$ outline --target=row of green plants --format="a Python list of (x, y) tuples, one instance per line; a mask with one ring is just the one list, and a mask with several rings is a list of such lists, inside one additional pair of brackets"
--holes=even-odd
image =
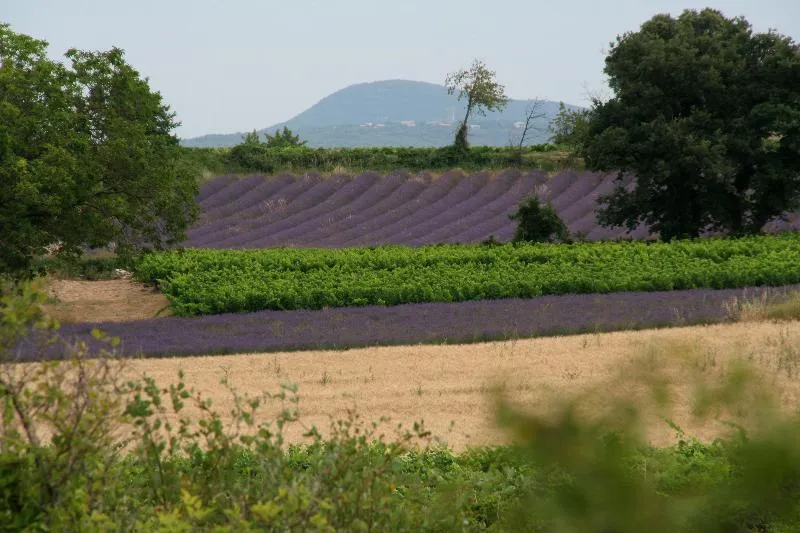
[[(234, 399), (230, 413), (216, 408), (211, 397), (196, 392), (179, 372), (175, 382), (163, 385), (147, 375), (132, 374), (114, 354), (115, 339), (95, 333), (103, 348), (93, 350), (58, 337), (58, 325), (41, 313), (45, 294), (30, 284), (5, 291), (0, 303), (0, 519), (3, 531), (203, 531), (245, 533), (259, 531), (480, 531), (664, 533), (796, 532), (800, 520), (800, 423), (798, 411), (781, 411), (769, 388), (744, 366), (733, 366), (721, 381), (699, 385), (692, 411), (699, 421), (744, 412), (760, 422), (748, 430), (734, 424), (728, 436), (704, 444), (677, 431), (676, 445), (664, 448), (648, 446), (641, 430), (649, 409), (667, 409), (671, 389), (649, 362), (650, 374), (629, 373), (622, 390), (644, 389), (643, 397), (623, 396), (606, 401), (607, 409), (593, 417), (580, 416), (581, 397), (573, 397), (543, 414), (524, 414), (512, 406), (499, 389), (495, 396), (497, 421), (515, 442), (509, 446), (474, 448), (456, 454), (428, 432), (421, 421), (404, 430), (388, 420), (364, 421), (355, 412), (332, 422), (324, 438), (319, 428), (303, 426), (298, 388), (287, 382), (277, 392), (242, 396), (223, 374), (220, 387)], [(42, 344), (61, 342), (70, 348), (68, 360), (30, 365), (16, 361), (14, 345), (33, 330)], [(297, 426), (305, 432), (305, 441), (290, 443), (287, 434)]]
[(256, 250), (219, 250), (193, 249), (145, 255), (134, 272), (138, 280), (156, 284), (170, 300), (176, 315), (193, 315), (280, 309), (321, 309), (327, 307), (400, 304), (419, 302), (451, 302), (482, 299), (527, 298), (543, 295), (712, 288), (735, 288), (759, 285), (782, 285), (800, 282), (800, 234), (794, 233), (767, 236), (662, 242), (538, 243), (518, 243), (499, 245), (443, 245), (422, 247), (384, 246), (332, 250), (283, 248)]
[(389, 172), (404, 170), (409, 172), (442, 171), (457, 168), (469, 170), (497, 170), (509, 168), (557, 170), (569, 167), (581, 167), (580, 161), (570, 155), (559, 146), (548, 144), (521, 148), (477, 146), (460, 151), (451, 147), (434, 148), (412, 147), (338, 148), (284, 147), (270, 147), (263, 144), (243, 143), (231, 148), (182, 148), (185, 159), (212, 173), (233, 173), (254, 172), (270, 174), (282, 172), (304, 172), (311, 171), (323, 173), (337, 171), (360, 172), (366, 171)]

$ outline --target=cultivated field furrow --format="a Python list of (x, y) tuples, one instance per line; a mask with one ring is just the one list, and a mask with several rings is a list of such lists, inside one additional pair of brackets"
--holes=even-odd
[(203, 206), (207, 199), (223, 188), (236, 181), (236, 177), (231, 175), (224, 175), (211, 180), (207, 181), (200, 186), (197, 198), (197, 201), (200, 206)]
[(415, 179), (409, 180), (405, 174), (396, 173), (383, 180), (383, 186), (376, 188), (348, 208), (350, 214), (341, 224), (338, 232), (326, 227), (326, 236), (319, 244), (323, 246), (342, 247), (349, 239), (360, 237), (366, 234), (368, 230), (359, 226), (364, 223), (372, 223), (381, 218), (388, 211), (399, 205), (406, 205), (409, 200), (420, 194), (420, 181)]
[(325, 179), (314, 179), (307, 189), (283, 207), (278, 209), (272, 216), (255, 219), (252, 224), (248, 225), (246, 230), (235, 236), (230, 238), (224, 243), (225, 247), (238, 248), (260, 247), (260, 242), (267, 240), (272, 233), (274, 228), (279, 231), (284, 228), (286, 223), (292, 221), (299, 221), (298, 214), (310, 210), (314, 210), (339, 188), (342, 184), (343, 178), (336, 177)]
[(491, 182), (488, 173), (477, 173), (463, 178), (444, 198), (429, 206), (424, 214), (422, 213), (412, 221), (403, 225), (400, 229), (386, 238), (386, 242), (400, 244), (408, 242), (420, 242), (418, 238), (423, 237), (438, 227), (440, 223), (448, 221), (464, 215), (463, 205), (476, 195), (480, 195), (481, 191)]
[(433, 241), (438, 242), (447, 242), (448, 238), (469, 228), (473, 225), (485, 219), (484, 209), (491, 206), (518, 182), (520, 178), (519, 172), (509, 171), (495, 177), (480, 192), (461, 204), (457, 209), (449, 210), (441, 216), (428, 221), (434, 229), (425, 233), (422, 239), (417, 239), (410, 241), (410, 245), (418, 245)]
[[(318, 238), (325, 227), (346, 219), (353, 211), (352, 204), (357, 204), (365, 198), (369, 197), (370, 190), (374, 188), (381, 178), (374, 174), (365, 174), (351, 180), (327, 199), (314, 208), (296, 213), (292, 217), (288, 217), (284, 223), (285, 229), (281, 230), (274, 225), (269, 227), (270, 240), (279, 243), (285, 242), (291, 244), (310, 238)], [(294, 217), (302, 217), (299, 223)]]
[(537, 192), (538, 195), (542, 200), (551, 202), (570, 187), (577, 182), (579, 172), (571, 170), (552, 176), (540, 186), (541, 192)]
[(593, 190), (583, 196), (578, 198), (573, 202), (560, 210), (557, 210), (564, 221), (570, 226), (574, 223), (578, 222), (588, 215), (591, 216), (596, 226), (595, 214), (597, 203), (597, 199), (600, 194), (605, 194), (605, 192), (601, 192), (606, 182), (602, 180)]
[[(263, 214), (264, 203), (269, 200), (281, 196), (288, 187), (296, 186), (297, 179), (289, 175), (280, 175), (267, 180), (263, 180), (263, 184), (257, 188), (255, 193), (240, 197), (237, 201), (240, 207), (232, 216), (222, 217), (215, 214), (215, 210), (204, 209), (203, 204), (199, 204), (203, 211), (199, 221), (188, 233), (190, 239), (205, 235), (209, 235), (226, 227), (236, 221), (253, 218)], [(216, 213), (220, 212), (218, 207)]]
[(237, 200), (226, 205), (220, 206), (214, 209), (206, 211), (208, 218), (222, 222), (232, 219), (240, 219), (251, 216), (260, 210), (260, 203), (265, 200), (275, 197), (280, 197), (282, 190), (291, 185), (296, 181), (291, 175), (283, 175), (269, 180), (262, 180), (262, 183), (252, 189), (246, 194), (241, 195)]
[[(273, 221), (280, 220), (292, 213), (297, 208), (301, 209), (312, 206), (317, 199), (313, 194), (312, 190), (323, 179), (317, 176), (305, 176), (281, 190), (281, 193), (263, 201), (261, 214), (246, 220), (236, 223), (233, 227), (234, 231), (228, 231), (217, 236), (217, 247), (232, 247), (236, 240), (242, 236), (248, 236), (253, 232), (263, 235), (261, 230)], [(234, 241), (232, 244), (228, 240)]]
[(430, 206), (437, 206), (444, 197), (448, 196), (464, 176), (457, 172), (449, 172), (432, 181), (425, 192), (416, 197), (413, 201), (406, 205), (400, 206), (392, 212), (384, 212), (376, 218), (376, 223), (368, 225), (373, 228), (346, 241), (338, 241), (338, 245), (345, 246), (371, 245), (375, 243), (387, 242), (387, 237), (402, 229), (410, 221), (422, 219), (428, 216), (433, 216), (437, 211)]
[(591, 192), (596, 189), (602, 179), (599, 175), (585, 174), (579, 177), (575, 184), (555, 198), (552, 203), (553, 207), (558, 211), (562, 219), (568, 224), (573, 221), (578, 219), (584, 214), (584, 210), (593, 210), (594, 206), (594, 202), (591, 203), (585, 202)]
[(286, 211), (286, 206), (296, 197), (308, 189), (313, 182), (306, 178), (298, 178), (292, 180), (271, 196), (257, 199), (253, 206), (248, 209), (249, 215), (243, 219), (235, 220), (220, 220), (207, 228), (200, 228), (206, 230), (194, 236), (190, 235), (185, 245), (191, 247), (219, 247), (219, 243), (227, 237), (239, 231), (250, 228), (279, 217)]
[(252, 176), (240, 179), (233, 182), (209, 198), (204, 206), (205, 212), (213, 212), (214, 209), (225, 206), (236, 201), (247, 194), (252, 189), (263, 182), (263, 178), (258, 176)]
[(342, 217), (333, 222), (318, 228), (314, 231), (303, 235), (297, 242), (303, 245), (314, 243), (324, 246), (334, 245), (365, 234), (381, 225), (380, 219), (388, 213), (394, 212), (397, 206), (409, 206), (419, 195), (431, 190), (421, 179), (414, 179), (405, 181), (388, 195), (384, 194), (378, 190), (384, 183), (379, 181), (375, 189), (370, 191), (357, 201), (347, 205), (343, 208)]
[[(339, 194), (351, 181), (348, 177), (333, 177), (313, 186), (305, 196), (289, 205), (286, 216), (260, 227), (258, 233), (244, 234), (235, 240), (234, 247), (249, 248), (257, 248), (275, 246), (279, 241), (274, 238), (281, 233), (329, 211), (335, 208), (336, 204), (341, 198)], [(304, 209), (298, 209), (302, 205)]]
[(463, 243), (479, 242), (491, 236), (497, 237), (497, 232), (502, 228), (508, 225), (510, 221), (509, 216), (515, 212), (518, 205), (524, 197), (532, 194), (538, 182), (536, 175), (526, 174), (521, 177), (504, 195), (472, 216), (466, 228), (461, 232), (451, 236), (444, 242)]

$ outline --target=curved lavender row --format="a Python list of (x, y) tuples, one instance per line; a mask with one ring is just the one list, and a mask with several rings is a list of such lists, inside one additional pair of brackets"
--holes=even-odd
[(198, 204), (202, 205), (205, 200), (223, 188), (231, 184), (231, 183), (237, 179), (232, 175), (225, 175), (216, 177), (205, 182), (200, 186), (196, 200)]
[(281, 192), (296, 181), (294, 177), (286, 175), (282, 175), (266, 179), (247, 194), (231, 202), (230, 206), (226, 211), (225, 206), (210, 210), (202, 209), (199, 223), (187, 233), (189, 239), (208, 237), (218, 232), (223, 231), (230, 225), (247, 218), (252, 218), (255, 213), (262, 212), (264, 202), (275, 196), (280, 196)]
[(191, 235), (190, 239), (200, 239), (205, 242), (214, 242), (220, 235), (224, 235), (229, 226), (245, 221), (249, 224), (269, 214), (272, 209), (288, 202), (307, 188), (308, 184), (290, 175), (282, 175), (269, 178), (269, 188), (259, 190), (257, 195), (247, 199), (248, 207), (243, 207), (241, 211), (230, 217), (212, 220), (209, 224), (202, 226), (196, 234)]
[(517, 225), (516, 221), (508, 220), (504, 225), (500, 227), (494, 235), (495, 239), (504, 242), (511, 241), (516, 231)]
[(537, 193), (540, 199), (546, 202), (551, 201), (574, 184), (575, 184), (579, 173), (573, 170), (569, 170), (552, 176), (541, 185), (541, 192)]
[(279, 220), (297, 210), (301, 210), (313, 204), (317, 199), (311, 191), (324, 178), (314, 175), (307, 175), (284, 188), (278, 197), (269, 199), (261, 214), (241, 223), (238, 232), (221, 233), (207, 237), (214, 247), (223, 248), (232, 247), (239, 238), (251, 238), (252, 234), (263, 235), (263, 229), (275, 220)]
[(590, 174), (584, 174), (579, 176), (575, 183), (565, 191), (552, 200), (552, 205), (559, 213), (564, 222), (568, 223), (575, 219), (576, 214), (582, 215), (584, 213), (576, 213), (575, 206), (576, 202), (579, 202), (587, 198), (589, 194), (599, 186), (601, 182), (599, 176)]
[[(261, 197), (270, 198), (281, 194), (286, 190), (296, 186), (298, 180), (292, 176), (284, 174), (266, 179), (261, 176), (261, 183), (249, 190), (247, 194), (240, 194), (229, 201), (241, 205), (241, 211), (233, 215), (240, 219), (247, 212), (259, 209), (263, 201)], [(229, 233), (231, 226), (236, 224), (232, 217), (217, 217), (226, 204), (221, 204), (216, 206), (201, 206), (200, 222), (187, 233), (189, 241), (186, 245), (193, 246), (195, 241), (207, 243), (215, 240), (217, 235)], [(224, 189), (226, 196), (230, 196), (230, 187)]]
[(490, 179), (489, 184), (471, 198), (459, 205), (457, 209), (448, 210), (448, 212), (427, 223), (433, 228), (422, 236), (408, 243), (412, 245), (416, 245), (431, 242), (446, 242), (451, 237), (468, 229), (486, 218), (488, 209), (496, 208), (497, 200), (504, 197), (509, 190), (513, 190), (514, 185), (520, 180), (520, 173), (516, 171), (507, 171)]
[[(312, 239), (314, 234), (319, 232), (328, 225), (347, 219), (348, 215), (352, 213), (352, 205), (357, 205), (363, 200), (382, 178), (376, 174), (367, 173), (349, 181), (317, 206), (295, 214), (296, 220), (291, 217), (269, 227), (270, 234), (269, 238), (275, 245), (286, 244), (294, 245), (305, 240)], [(284, 225), (284, 229), (279, 228), (278, 224)]]
[(385, 226), (387, 217), (396, 212), (400, 208), (411, 209), (422, 195), (427, 192), (433, 190), (423, 179), (410, 179), (402, 182), (399, 187), (392, 189), (391, 194), (383, 194), (376, 187), (357, 202), (347, 207), (347, 217), (308, 236), (301, 241), (309, 245), (320, 246), (340, 246), (352, 239), (361, 237), (378, 228)]
[[(735, 297), (757, 297), (768, 290), (771, 295), (800, 289), (800, 284), (777, 288), (764, 288), (654, 292), (635, 292), (595, 295), (548, 296), (531, 299), (497, 300), (445, 303), (412, 304), (388, 307), (375, 306), (314, 311), (267, 311), (255, 313), (218, 315), (195, 318), (170, 317), (120, 323), (71, 324), (61, 327), (64, 338), (84, 340), (92, 346), (91, 329), (95, 327), (121, 339), (121, 354), (125, 356), (143, 355), (148, 357), (226, 353), (258, 352), (421, 343), (452, 343), (585, 332), (593, 332), (727, 321), (728, 317), (724, 304)], [(38, 357), (29, 340), (18, 345), (21, 360), (56, 358), (62, 355), (55, 346)]]
[[(598, 198), (613, 191), (614, 184), (612, 180), (605, 179), (603, 175), (595, 175), (594, 180), (594, 187), (582, 196), (577, 198), (570, 204), (563, 207), (559, 212), (560, 215), (570, 228), (574, 223), (582, 220), (588, 215), (594, 217)], [(597, 225), (596, 218), (592, 218), (594, 225)]]
[(210, 219), (224, 220), (228, 218), (242, 218), (243, 214), (254, 207), (261, 201), (269, 198), (275, 195), (280, 195), (282, 189), (290, 185), (294, 180), (293, 176), (286, 175), (273, 178), (262, 178), (260, 183), (228, 204), (211, 209), (204, 210), (204, 212)]
[[(485, 188), (488, 197), (477, 202), (464, 202), (459, 208), (460, 216), (453, 218), (448, 222), (440, 225), (417, 240), (422, 243), (429, 242), (455, 242), (451, 240), (457, 235), (470, 231), (487, 220), (492, 219), (499, 211), (507, 212), (510, 206), (510, 193), (519, 190), (519, 184), (523, 178), (519, 172), (505, 172), (494, 177), (490, 186)], [(418, 241), (411, 241), (412, 246)]]
[(207, 211), (226, 205), (240, 197), (259, 184), (264, 180), (262, 176), (255, 175), (239, 179), (235, 181), (208, 199), (203, 207)]
[(473, 196), (481, 193), (490, 183), (489, 175), (485, 173), (476, 173), (462, 178), (442, 199), (425, 208), (425, 213), (421, 212), (412, 218), (411, 223), (402, 225), (399, 230), (387, 236), (384, 242), (400, 244), (407, 242), (412, 242), (418, 237), (423, 236), (437, 226), (439, 220), (447, 220), (464, 203), (469, 201)]
[(497, 232), (510, 222), (509, 216), (515, 212), (522, 199), (534, 193), (537, 185), (541, 183), (541, 178), (534, 174), (526, 174), (492, 205), (476, 214), (477, 219), (470, 228), (449, 237), (443, 242), (454, 243), (477, 243), (492, 236), (497, 238)]
[(343, 246), (371, 245), (377, 243), (387, 242), (386, 238), (403, 228), (407, 220), (413, 220), (432, 215), (433, 211), (431, 207), (438, 204), (441, 200), (449, 195), (463, 178), (463, 174), (459, 172), (447, 172), (431, 182), (423, 193), (417, 196), (414, 200), (391, 211), (383, 213), (365, 227), (365, 231), (349, 240), (339, 242)]
[(280, 231), (290, 228), (307, 220), (307, 217), (313, 218), (319, 213), (330, 209), (329, 200), (337, 196), (343, 185), (352, 180), (339, 176), (323, 180), (323, 181), (314, 185), (302, 198), (298, 198), (288, 206), (285, 216), (266, 225), (259, 227), (258, 232), (243, 235), (232, 242), (233, 246), (239, 248), (260, 248), (273, 246), (277, 244), (273, 236)]
[[(379, 180), (374, 187), (370, 187), (369, 193), (362, 196), (348, 206), (346, 210), (347, 215), (330, 226), (318, 229), (319, 237), (314, 241), (303, 239), (310, 246), (329, 246), (338, 247), (347, 239), (349, 234), (360, 235), (364, 233), (353, 228), (363, 221), (373, 220), (378, 216), (390, 205), (394, 205), (405, 200), (409, 186), (409, 181), (399, 174), (394, 174)], [(411, 188), (416, 190), (416, 186)]]
[(587, 235), (598, 226), (597, 218), (593, 208), (590, 211), (580, 218), (568, 224), (569, 231), (573, 234), (578, 233)]

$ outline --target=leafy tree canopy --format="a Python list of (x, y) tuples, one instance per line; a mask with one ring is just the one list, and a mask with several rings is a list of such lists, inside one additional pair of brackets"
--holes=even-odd
[(0, 273), (25, 274), (33, 258), (43, 252), (46, 246), (58, 244), (65, 254), (78, 254), (86, 247), (116, 244), (120, 253), (149, 247), (161, 248), (181, 240), (195, 213), (196, 175), (180, 156), (178, 140), (171, 132), (178, 124), (158, 93), (125, 61), (123, 51), (116, 48), (103, 52), (89, 52), (72, 49), (66, 53), (67, 65), (46, 58), (47, 42), (14, 32), (4, 23), (0, 27), (0, 219)]
[(571, 150), (576, 152), (580, 152), (585, 144), (588, 129), (590, 113), (589, 109), (568, 109), (563, 102), (560, 102), (558, 114), (553, 119), (548, 128), (551, 134), (550, 141), (555, 144), (567, 147)]
[(486, 111), (498, 111), (505, 107), (509, 100), (505, 93), (505, 88), (495, 80), (496, 73), (488, 69), (484, 62), (476, 59), (468, 69), (462, 69), (446, 76), (445, 84), (449, 95), (457, 94), (459, 100), (466, 99), (466, 110), (464, 119), (461, 123), (455, 139), (455, 147), (464, 149), (468, 148), (467, 136), (469, 119), (473, 112), (485, 117)]
[[(617, 37), (604, 63), (613, 97), (604, 102), (594, 101), (584, 156), (590, 169), (621, 171), (616, 191), (601, 200), (600, 222), (632, 229), (643, 221), (664, 239), (697, 236), (707, 229), (742, 234), (759, 232), (766, 222), (800, 205), (800, 50), (790, 38), (774, 32), (754, 33), (745, 18), (725, 18), (720, 12), (708, 8), (701, 11), (685, 10), (678, 18), (659, 14), (642, 25), (639, 31)], [(635, 185), (626, 187), (622, 174), (635, 175)]]
[(300, 139), (299, 135), (295, 135), (288, 127), (284, 126), (282, 130), (276, 131), (274, 135), (266, 134), (266, 147), (271, 148), (298, 147), (306, 146), (307, 142)]

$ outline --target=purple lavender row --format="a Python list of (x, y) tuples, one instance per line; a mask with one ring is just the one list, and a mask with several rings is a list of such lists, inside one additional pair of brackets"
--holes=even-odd
[(451, 220), (463, 215), (460, 209), (463, 204), (468, 204), (472, 198), (483, 196), (483, 191), (490, 185), (490, 176), (486, 173), (475, 173), (460, 180), (442, 199), (426, 208), (425, 212), (416, 217), (408, 224), (403, 225), (399, 230), (385, 238), (385, 242), (400, 244), (417, 244), (432, 231)]
[(311, 189), (318, 182), (318, 178), (312, 177), (295, 178), (289, 177), (290, 180), (286, 186), (281, 188), (279, 192), (271, 196), (254, 198), (251, 207), (236, 215), (235, 219), (229, 218), (219, 219), (213, 222), (210, 229), (202, 232), (199, 236), (190, 234), (185, 246), (223, 248), (223, 241), (235, 235), (255, 231), (274, 220), (278, 220), (286, 214), (289, 205)]
[[(339, 308), (316, 311), (267, 311), (243, 314), (228, 314), (189, 318), (172, 317), (117, 323), (71, 324), (62, 326), (61, 332), (64, 337), (73, 340), (80, 339), (94, 345), (90, 331), (95, 327), (121, 339), (121, 355), (147, 357), (277, 351), (326, 348), (339, 349), (363, 346), (448, 342), (454, 343), (667, 326), (722, 322), (729, 319), (725, 304), (735, 297), (757, 298), (767, 290), (770, 297), (800, 289), (800, 284), (782, 287), (717, 290), (700, 290), (547, 296), (530, 299), (489, 300), (454, 303), (437, 303)], [(55, 347), (41, 354), (29, 339), (17, 346), (21, 360), (58, 358), (63, 354)]]
[(440, 229), (430, 233), (429, 237), (431, 241), (452, 243), (463, 242), (471, 242), (475, 236), (479, 238), (506, 223), (509, 215), (515, 210), (513, 206), (518, 205), (523, 196), (531, 193), (533, 189), (533, 181), (531, 177), (512, 171), (500, 175), (494, 181), (497, 186), (503, 186), (491, 200), (483, 201), (470, 205), (462, 215)]
[(347, 218), (350, 214), (353, 206), (361, 205), (382, 179), (376, 174), (367, 173), (355, 178), (351, 179), (334, 193), (316, 206), (296, 214), (272, 225), (265, 230), (269, 233), (268, 240), (256, 244), (263, 247), (274, 246), (284, 243), (292, 243), (305, 238), (328, 225)]
[(471, 216), (481, 211), (510, 189), (519, 179), (519, 172), (504, 172), (492, 179), (487, 176), (487, 183), (481, 189), (464, 201), (436, 217), (425, 222), (421, 227), (420, 233), (424, 232), (423, 237), (407, 241), (412, 245), (421, 245), (430, 242), (443, 242), (455, 233), (459, 233), (469, 228), (469, 224), (473, 224), (477, 222), (473, 217), (470, 221)]
[(339, 209), (331, 215), (330, 219), (319, 224), (317, 228), (310, 231), (294, 237), (294, 242), (301, 246), (317, 245), (322, 246), (338, 246), (350, 239), (368, 232), (372, 224), (379, 220), (382, 214), (393, 211), (398, 205), (406, 205), (412, 201), (426, 189), (427, 182), (423, 179), (408, 179), (408, 177), (398, 173), (379, 180), (359, 198), (355, 201)]
[(208, 180), (200, 186), (197, 198), (198, 204), (202, 206), (204, 201), (209, 197), (236, 180), (235, 176), (227, 175), (219, 176), (214, 179)]
[(443, 240), (443, 242), (454, 243), (463, 243), (478, 242), (490, 235), (497, 238), (497, 234), (502, 228), (510, 223), (509, 215), (515, 212), (516, 208), (523, 199), (534, 192), (536, 186), (545, 177), (533, 174), (525, 174), (516, 183), (512, 185), (504, 195), (473, 214), (464, 218), (463, 231), (452, 234)]
[(291, 203), (297, 207), (296, 211), (287, 209), (281, 217), (274, 217), (267, 223), (262, 223), (258, 225), (256, 230), (237, 236), (220, 244), (227, 248), (262, 248), (279, 244), (269, 241), (272, 235), (295, 224), (301, 223), (309, 217), (314, 217), (320, 206), (327, 209), (326, 200), (336, 194), (349, 179), (339, 176), (322, 180), (300, 195)]
[(220, 216), (225, 207), (225, 203), (220, 207), (208, 209), (201, 204), (201, 215), (199, 221), (187, 233), (189, 240), (205, 239), (212, 242), (218, 234), (227, 230), (237, 222), (243, 220), (249, 220), (263, 213), (262, 199), (278, 197), (291, 185), (297, 181), (294, 177), (285, 175), (266, 180), (260, 185), (251, 190), (250, 194), (241, 197), (229, 204), (230, 215)]
[(403, 202), (391, 202), (385, 205), (376, 204), (369, 212), (363, 214), (355, 232), (350, 231), (346, 232), (346, 236), (337, 236), (335, 246), (362, 246), (388, 242), (386, 238), (407, 226), (411, 220), (419, 220), (432, 215), (429, 209), (431, 205), (435, 205), (448, 195), (464, 176), (459, 172), (448, 172), (435, 179), (427, 180), (424, 185), (424, 192), (413, 194), (413, 198)]

